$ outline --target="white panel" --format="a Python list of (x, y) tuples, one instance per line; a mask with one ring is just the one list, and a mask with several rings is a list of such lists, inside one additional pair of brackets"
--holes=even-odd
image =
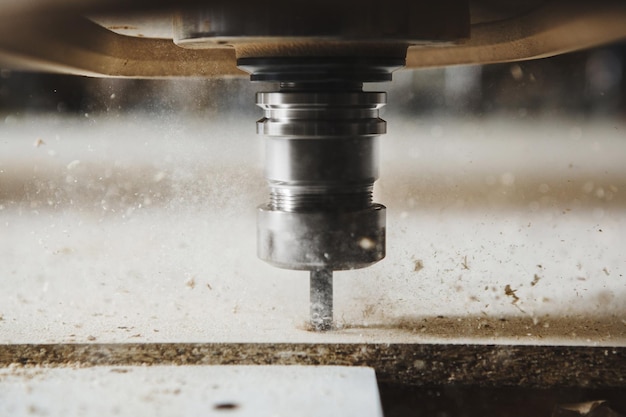
[(259, 366), (155, 366), (140, 367), (48, 368), (0, 368), (0, 415), (14, 417), (40, 415), (66, 417), (148, 416), (171, 417), (211, 416), (246, 417), (383, 417), (374, 371), (370, 368), (346, 367)]

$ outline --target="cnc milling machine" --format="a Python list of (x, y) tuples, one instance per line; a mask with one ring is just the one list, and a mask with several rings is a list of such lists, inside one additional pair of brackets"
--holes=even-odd
[[(622, 223), (620, 212), (621, 126), (605, 141), (563, 151), (563, 142), (546, 140), (531, 147), (511, 137), (508, 144), (467, 133), (482, 129), (468, 122), (444, 137), (441, 123), (425, 129), (432, 137), (420, 147), (410, 140), (392, 145), (380, 140), (388, 127), (379, 114), (388, 100), (383, 90), (402, 70), (531, 60), (626, 39), (626, 6), (620, 2), (509, 1), (371, 2), (180, 2), (63, 2), (40, 0), (28, 3), (7, 3), (0, 12), (0, 66), (6, 71), (36, 71), (119, 79), (205, 78), (250, 79), (258, 90), (255, 103), (265, 112), (256, 125), (264, 146), (243, 146), (241, 125), (253, 125), (253, 120), (207, 121), (206, 126), (163, 119), (145, 141), (131, 118), (104, 128), (87, 153), (70, 127), (53, 134), (29, 132), (38, 155), (31, 157), (9, 137), (22, 135), (13, 126), (25, 126), (13, 115), (7, 116), (1, 169), (5, 176), (1, 206), (6, 216), (4, 290), (6, 300), (0, 314), (1, 360), (7, 382), (17, 366), (77, 364), (132, 367), (139, 364), (184, 365), (340, 365), (373, 367), (380, 380), (408, 386), (570, 387), (605, 388), (612, 399), (624, 388), (623, 261), (619, 248)], [(442, 179), (448, 197), (435, 199), (434, 210), (481, 211), (471, 203), (482, 188), (461, 197), (450, 194), (473, 161), (497, 173), (477, 171), (489, 188), (483, 201), (498, 203), (516, 198), (536, 214), (510, 224), (519, 214), (503, 214), (490, 226), (485, 218), (460, 219), (452, 226), (420, 211), (429, 201), (415, 201), (426, 188), (411, 175)], [(564, 163), (583, 173), (556, 185), (544, 179), (524, 189), (523, 181), (539, 167)], [(68, 190), (61, 192), (53, 179), (30, 188), (10, 182), (22, 173), (23, 159), (33, 161), (23, 177), (57, 175)], [(595, 280), (594, 309), (566, 310), (586, 283)], [(260, 259), (286, 272), (255, 264), (247, 249), (255, 232), (248, 211), (252, 200), (263, 203), (256, 211), (256, 252)], [(382, 158), (390, 181), (382, 191), (390, 211), (372, 198)], [(590, 210), (584, 221), (546, 219), (541, 208), (560, 211)], [(174, 202), (159, 220), (136, 215), (157, 200)], [(233, 167), (253, 163), (257, 154), (264, 154), (265, 193), (257, 175)], [(534, 228), (593, 228), (594, 234), (521, 232)], [(566, 138), (579, 141), (585, 131), (604, 132), (601, 127), (567, 127)], [(10, 285), (13, 274), (43, 290), (38, 299), (24, 287)], [(303, 293), (301, 285), (289, 270), (308, 271), (310, 291)], [(99, 121), (85, 112), (84, 132), (97, 131)], [(480, 152), (474, 155), (458, 137), (472, 135)], [(430, 243), (429, 256), (411, 250), (417, 240)], [(444, 160), (460, 169), (449, 177), (437, 165)], [(488, 295), (469, 290), (461, 303), (448, 294), (475, 287)], [(93, 204), (107, 214), (93, 218), (81, 209)], [(38, 262), (27, 260), (36, 243), (45, 252)], [(345, 280), (333, 289), (333, 272), (345, 270)], [(519, 255), (521, 234), (534, 249)], [(612, 175), (593, 177), (592, 162)], [(76, 276), (71, 281), (55, 281), (65, 270)], [(257, 385), (268, 383), (267, 378), (248, 371)], [(236, 190), (215, 191), (217, 179)], [(206, 221), (206, 206), (222, 217)], [(182, 290), (171, 285), (178, 275), (184, 277)], [(64, 197), (73, 208), (55, 211)], [(418, 161), (401, 159), (414, 153), (427, 155)], [(520, 281), (495, 271), (524, 274)], [(185, 223), (165, 219), (184, 213)], [(20, 243), (28, 231), (39, 239)], [(511, 67), (514, 80), (528, 76)], [(106, 130), (123, 138), (111, 143)], [(174, 134), (166, 129), (171, 124), (183, 126)], [(558, 309), (548, 305), (563, 294)], [(213, 410), (230, 410), (227, 400)], [(67, 284), (82, 287), (67, 295)], [(295, 377), (281, 375), (284, 387)], [(212, 167), (210, 174), (195, 168), (204, 165)], [(190, 172), (176, 171), (173, 165), (186, 166)], [(202, 183), (213, 190), (205, 197)], [(550, 253), (551, 261), (534, 258)], [(554, 178), (567, 174), (555, 168)], [(134, 294), (133, 303), (120, 294)], [(89, 159), (93, 151), (104, 159)]]

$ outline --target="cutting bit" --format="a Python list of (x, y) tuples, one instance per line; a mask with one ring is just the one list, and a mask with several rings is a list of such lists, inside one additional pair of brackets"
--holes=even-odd
[(310, 270), (310, 323), (313, 330), (318, 331), (324, 331), (331, 330), (333, 326), (333, 271), (326, 269)]
[(285, 58), (265, 59), (238, 59), (238, 65), (252, 74), (252, 79), (259, 81), (280, 81), (279, 90), (257, 93), (257, 104), (264, 109), (264, 116), (257, 124), (257, 132), (265, 137), (265, 175), (269, 188), (269, 201), (257, 209), (257, 255), (276, 267), (310, 272), (310, 328), (315, 331), (328, 331), (333, 329), (333, 271), (353, 270), (366, 267), (383, 259), (385, 255), (385, 206), (373, 202), (373, 186), (379, 174), (379, 136), (386, 132), (386, 123), (379, 116), (379, 111), (386, 101), (385, 92), (363, 91), (363, 83), (390, 80), (391, 71), (402, 63), (392, 58), (352, 59), (318, 58), (307, 60)]

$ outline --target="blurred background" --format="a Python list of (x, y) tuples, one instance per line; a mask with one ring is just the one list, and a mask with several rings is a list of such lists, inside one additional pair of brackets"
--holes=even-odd
[[(447, 115), (480, 117), (507, 114), (513, 117), (547, 117), (563, 115), (586, 117), (623, 117), (626, 110), (626, 89), (625, 72), (626, 43), (537, 60), (506, 64), (464, 66), (396, 72), (393, 83), (377, 87), (390, 93), (387, 111), (405, 115)], [(258, 114), (251, 97), (260, 87), (250, 83), (246, 77), (226, 79), (147, 80), (141, 79), (104, 79), (0, 70), (0, 112), (5, 116), (16, 116), (42, 112), (63, 115), (81, 115), (85, 113), (109, 113), (113, 115), (135, 111), (156, 113), (163, 112), (199, 113), (208, 117), (242, 112)]]

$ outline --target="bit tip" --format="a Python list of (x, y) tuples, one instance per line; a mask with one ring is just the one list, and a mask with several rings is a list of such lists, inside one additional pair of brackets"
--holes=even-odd
[(333, 270), (322, 269), (320, 270), (314, 270), (310, 271), (310, 323), (314, 331), (326, 331), (332, 329), (333, 319)]

